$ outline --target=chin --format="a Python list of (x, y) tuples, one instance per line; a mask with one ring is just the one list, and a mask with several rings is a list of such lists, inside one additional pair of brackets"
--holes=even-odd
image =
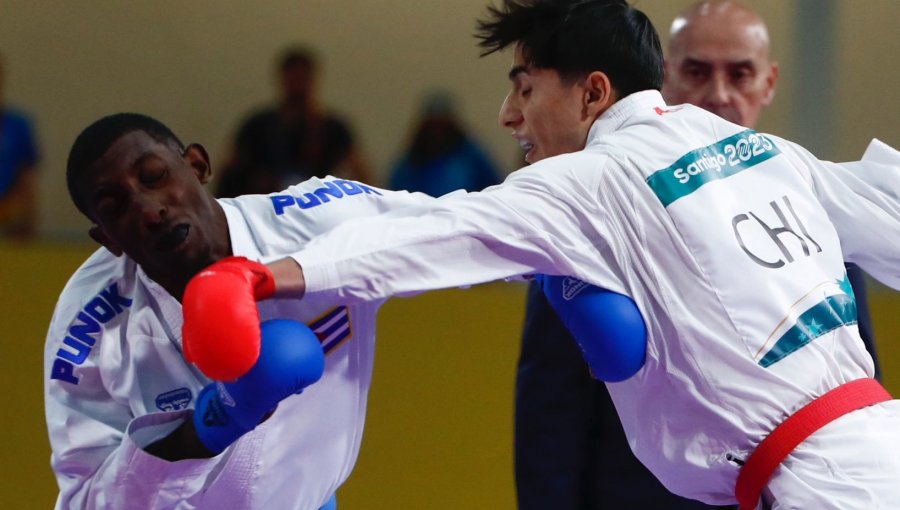
[(187, 264), (197, 272), (198, 272), (217, 261), (212, 255), (209, 249), (207, 247), (206, 249), (193, 251), (186, 260)]
[(199, 249), (197, 246), (182, 246), (180, 252), (169, 258), (169, 266), (173, 272), (178, 272), (190, 277), (202, 270), (213, 262), (210, 258), (208, 250)]

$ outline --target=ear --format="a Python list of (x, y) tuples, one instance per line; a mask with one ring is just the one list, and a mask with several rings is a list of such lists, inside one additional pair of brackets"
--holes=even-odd
[(772, 62), (770, 65), (770, 71), (766, 79), (766, 93), (763, 102), (764, 106), (768, 106), (774, 101), (777, 80), (779, 75), (779, 67), (777, 62)]
[(208, 183), (212, 175), (212, 170), (209, 157), (205, 148), (201, 145), (196, 143), (192, 143), (184, 151), (183, 156), (194, 170), (200, 182), (204, 184)]
[(89, 230), (89, 234), (92, 239), (103, 246), (109, 251), (117, 257), (122, 255), (123, 251), (121, 248), (106, 235), (102, 228), (97, 225), (93, 225)]
[(604, 73), (600, 71), (594, 71), (587, 76), (584, 83), (584, 92), (583, 107), (585, 115), (591, 119), (595, 119), (604, 113), (617, 100), (615, 91), (612, 86), (608, 76)]

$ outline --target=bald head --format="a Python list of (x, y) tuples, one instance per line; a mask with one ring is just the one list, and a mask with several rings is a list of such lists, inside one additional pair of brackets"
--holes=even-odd
[[(768, 51), (769, 38), (767, 28), (762, 18), (754, 11), (745, 5), (734, 0), (706, 0), (694, 4), (687, 8), (673, 20), (670, 30), (670, 45), (673, 46), (679, 42), (681, 35), (689, 37), (698, 30), (714, 30), (717, 36), (732, 34), (739, 38), (745, 36)], [(733, 34), (739, 29), (744, 34)], [(696, 28), (691, 29), (690, 25)]]
[(770, 61), (768, 29), (758, 14), (741, 3), (731, 0), (705, 0), (691, 6), (674, 19), (671, 27), (663, 94), (669, 104), (692, 103), (733, 122), (749, 127), (755, 127), (763, 108), (773, 101), (778, 72), (777, 64)]

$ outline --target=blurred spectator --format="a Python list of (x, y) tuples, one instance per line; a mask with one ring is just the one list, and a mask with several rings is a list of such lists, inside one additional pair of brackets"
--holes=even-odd
[(312, 177), (334, 175), (370, 183), (369, 173), (358, 154), (353, 136), (347, 125), (331, 114), (324, 111), (318, 103), (317, 93), (318, 61), (310, 49), (292, 48), (284, 52), (278, 63), (278, 75), (281, 98), (279, 104), (256, 111), (240, 127), (234, 145), (234, 154), (230, 163), (226, 165), (218, 185), (217, 195), (222, 197), (275, 192)]
[(407, 152), (395, 165), (391, 173), (389, 187), (396, 190), (420, 191), (433, 196), (439, 196), (460, 189), (479, 191), (502, 180), (495, 166), (485, 153), (465, 131), (457, 115), (455, 100), (447, 91), (435, 91), (426, 96)]
[(30, 122), (22, 113), (8, 107), (3, 100), (4, 71), (2, 59), (0, 59), (0, 237), (21, 240), (27, 240), (33, 238), (36, 232), (38, 215), (37, 210), (37, 172), (38, 150)]

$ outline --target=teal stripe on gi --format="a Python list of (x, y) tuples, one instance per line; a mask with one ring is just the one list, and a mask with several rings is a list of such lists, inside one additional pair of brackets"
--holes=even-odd
[(767, 352), (759, 362), (762, 367), (768, 367), (817, 338), (837, 328), (857, 323), (857, 309), (855, 301), (851, 294), (837, 294), (826, 298), (809, 309), (798, 318), (797, 323), (780, 338), (771, 350)]
[(781, 153), (775, 144), (767, 137), (748, 129), (708, 146), (691, 151), (680, 158), (671, 166), (653, 173), (647, 179), (648, 184), (665, 207), (679, 199), (690, 194), (706, 184), (715, 180), (723, 179), (759, 164)]

